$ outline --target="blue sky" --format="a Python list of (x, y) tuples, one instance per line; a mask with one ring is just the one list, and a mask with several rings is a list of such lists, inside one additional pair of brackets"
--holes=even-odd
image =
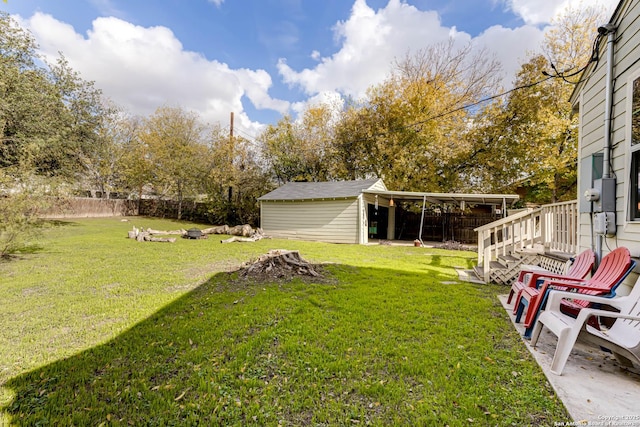
[(73, 67), (87, 80), (93, 80), (106, 96), (132, 113), (146, 116), (162, 105), (178, 106), (198, 112), (208, 123), (228, 124), (229, 112), (234, 111), (237, 126), (248, 135), (256, 135), (265, 124), (274, 123), (285, 114), (295, 115), (309, 103), (320, 101), (339, 102), (345, 96), (361, 97), (367, 88), (381, 81), (390, 72), (393, 61), (410, 52), (453, 37), (460, 46), (469, 43), (488, 49), (501, 61), (504, 85), (509, 86), (515, 71), (530, 51), (536, 51), (552, 17), (568, 6), (598, 4), (612, 11), (617, 0), (187, 0), (9, 0), (0, 4), (0, 10), (7, 11), (34, 34), (44, 57), (54, 59), (61, 51)]

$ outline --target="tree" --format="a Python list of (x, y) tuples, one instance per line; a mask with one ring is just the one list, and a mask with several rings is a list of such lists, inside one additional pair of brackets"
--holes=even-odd
[(20, 28), (6, 13), (0, 12), (0, 215), (0, 256), (5, 257), (22, 247), (31, 233), (40, 222), (39, 216), (51, 199), (42, 196), (55, 194), (58, 182), (48, 175), (43, 181), (42, 161), (44, 151), (49, 144), (57, 144), (64, 137), (58, 117), (64, 106), (47, 70), (39, 66), (34, 39), (28, 32)]
[(140, 202), (144, 194), (145, 186), (150, 186), (154, 178), (154, 170), (151, 160), (150, 148), (140, 137), (142, 125), (142, 119), (139, 117), (127, 117), (120, 120), (118, 126), (117, 139), (121, 145), (122, 154), (118, 163), (118, 169), (120, 185), (125, 190), (137, 196), (138, 202), (138, 210), (140, 207)]
[[(78, 153), (78, 159), (83, 168), (84, 179), (82, 183), (84, 188), (90, 188), (94, 191), (99, 191), (102, 198), (110, 198), (112, 192), (126, 189), (129, 177), (125, 173), (129, 167), (136, 169), (135, 163), (130, 163), (125, 158), (128, 150), (134, 149), (132, 142), (134, 136), (135, 122), (128, 118), (121, 109), (111, 103), (102, 107), (102, 114), (98, 117), (99, 122), (91, 143), (84, 146), (83, 150)], [(136, 159), (136, 161), (144, 164), (144, 160)], [(139, 186), (135, 186), (136, 191)]]
[(371, 171), (368, 158), (369, 152), (367, 143), (371, 140), (370, 131), (363, 124), (366, 119), (366, 110), (351, 100), (340, 113), (340, 117), (335, 126), (331, 160), (331, 167), (332, 175), (338, 179), (351, 180), (361, 179), (372, 175), (379, 176)]
[(365, 100), (358, 106), (351, 106), (343, 112), (342, 119), (336, 129), (337, 142), (335, 151), (341, 165), (338, 169), (342, 175), (354, 178), (377, 176), (383, 178), (387, 185), (395, 189), (411, 191), (453, 191), (459, 188), (459, 183), (452, 172), (458, 153), (467, 149), (467, 144), (461, 136), (466, 130), (471, 113), (464, 106), (475, 102), (496, 88), (499, 67), (495, 60), (481, 50), (474, 53), (472, 44), (459, 49), (451, 42), (435, 45), (407, 56), (397, 64), (393, 74), (383, 83), (370, 89)]
[(34, 173), (47, 176), (61, 176), (70, 181), (79, 178), (83, 172), (78, 167), (78, 156), (95, 142), (97, 128), (103, 114), (101, 92), (93, 87), (93, 83), (82, 80), (62, 56), (57, 63), (46, 67), (41, 65), (41, 61), (36, 52), (37, 47), (32, 36), (20, 27), (5, 13), (0, 14), (0, 166), (28, 165), (34, 168)]
[(48, 193), (53, 196), (55, 187), (51, 179), (44, 180), (39, 176), (34, 176), (30, 170), (20, 170), (18, 166), (7, 168), (0, 168), (0, 219), (0, 258), (8, 258), (11, 254), (24, 248), (27, 242), (34, 236), (36, 231), (41, 225), (41, 216), (53, 203), (54, 198), (45, 198), (41, 195)]
[(572, 108), (568, 100), (576, 82), (581, 78), (581, 72), (592, 58), (591, 46), (595, 33), (596, 23), (601, 16), (593, 7), (580, 10), (570, 10), (556, 21), (552, 30), (547, 33), (543, 47), (548, 56), (538, 55), (531, 56), (522, 66), (516, 77), (515, 85), (518, 89), (510, 93), (505, 102), (497, 102), (482, 110), (468, 136), (474, 147), (467, 158), (459, 163), (475, 170), (466, 177), (477, 182), (481, 176), (486, 189), (502, 192), (515, 191), (518, 186), (528, 188), (527, 200), (544, 203), (575, 198), (577, 163), (577, 118), (572, 113)]
[(326, 104), (318, 104), (309, 107), (303, 112), (299, 120), (295, 121), (289, 116), (284, 117), (274, 126), (270, 124), (260, 137), (263, 154), (278, 182), (283, 183), (295, 181), (325, 181), (331, 179), (329, 162), (333, 143), (332, 107)]
[(202, 137), (203, 128), (196, 114), (173, 107), (161, 107), (151, 116), (145, 120), (140, 130), (139, 137), (146, 152), (146, 159), (150, 164), (153, 175), (152, 183), (159, 195), (173, 197), (178, 203), (178, 220), (182, 215), (182, 205), (185, 197), (194, 197), (198, 195), (201, 181), (205, 176), (206, 154), (206, 147), (203, 142)]
[(0, 167), (8, 167), (27, 162), (35, 163), (41, 148), (51, 141), (57, 141), (59, 137), (56, 118), (56, 112), (60, 111), (61, 106), (57, 92), (49, 79), (46, 70), (37, 66), (36, 44), (32, 36), (20, 27), (5, 13), (0, 12)]
[(58, 140), (56, 144), (48, 144), (43, 150), (43, 155), (39, 165), (40, 169), (50, 174), (62, 175), (71, 179), (83, 177), (83, 171), (78, 169), (78, 164), (82, 164), (81, 157), (88, 158), (95, 152), (95, 147), (104, 145), (100, 132), (104, 133), (104, 123), (112, 120), (109, 116), (116, 114), (115, 107), (104, 101), (100, 90), (95, 87), (93, 82), (83, 80), (78, 73), (71, 68), (64, 57), (60, 57), (55, 64), (49, 66), (51, 79), (64, 107), (59, 110), (57, 119), (60, 124), (60, 131), (63, 137)]
[(208, 204), (212, 222), (226, 224), (246, 223), (256, 225), (259, 221), (259, 211), (256, 199), (265, 194), (273, 188), (272, 181), (259, 163), (255, 147), (247, 139), (227, 134), (218, 126), (212, 129), (209, 140), (210, 148), (208, 177), (205, 181)]

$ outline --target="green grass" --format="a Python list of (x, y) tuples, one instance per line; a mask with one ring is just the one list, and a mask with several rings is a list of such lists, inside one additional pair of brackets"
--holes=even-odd
[[(189, 228), (193, 225), (153, 219), (134, 218), (130, 223), (114, 219), (89, 219), (57, 224), (43, 230), (41, 239), (19, 258), (0, 264), (0, 424), (28, 425), (538, 425), (570, 420), (565, 410), (517, 334), (495, 296), (505, 288), (458, 282), (454, 267), (471, 267), (475, 253), (408, 247), (341, 245), (275, 240), (221, 245), (216, 235), (206, 240), (179, 240), (175, 243), (139, 243), (125, 238), (132, 224), (157, 229)], [(257, 283), (240, 279), (229, 271), (271, 249), (298, 249), (304, 258), (322, 264), (327, 278), (319, 283), (304, 281)]]

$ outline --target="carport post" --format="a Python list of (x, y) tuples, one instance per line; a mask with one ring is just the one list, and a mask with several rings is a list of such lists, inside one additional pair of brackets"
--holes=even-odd
[(421, 217), (419, 232), (418, 239), (420, 242), (422, 247), (424, 244), (422, 240), (422, 234), (424, 218), (424, 215), (426, 207), (426, 195), (423, 195), (423, 203)]

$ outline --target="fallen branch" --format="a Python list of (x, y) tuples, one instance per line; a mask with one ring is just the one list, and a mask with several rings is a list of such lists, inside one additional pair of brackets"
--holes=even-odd
[(148, 231), (144, 231), (137, 228), (133, 226), (133, 230), (128, 231), (128, 238), (133, 239), (140, 242), (144, 241), (153, 242), (167, 242), (172, 243), (176, 241), (176, 238), (169, 238), (153, 237), (152, 233)]
[(158, 230), (154, 230), (150, 228), (147, 228), (146, 232), (152, 235), (185, 235), (187, 231), (183, 229), (179, 230), (164, 231)]
[(144, 236), (144, 241), (155, 242), (165, 242), (174, 243), (176, 240), (176, 238), (163, 238), (148, 236)]
[(233, 236), (229, 238), (221, 240), (220, 242), (222, 243), (243, 242), (254, 242), (261, 239), (262, 237), (257, 238), (255, 237), (241, 237)]
[[(221, 243), (242, 242), (254, 242), (267, 237), (260, 228), (254, 229), (247, 224), (230, 227), (226, 225), (213, 227), (202, 230), (197, 230), (202, 234), (204, 239), (208, 234), (224, 234), (234, 236), (221, 241)], [(168, 242), (174, 242), (176, 238), (150, 238), (151, 236), (174, 235), (179, 235), (184, 237), (188, 236), (190, 230), (156, 230), (149, 228), (145, 229), (139, 229), (134, 226), (132, 230), (128, 232), (128, 238), (135, 239), (139, 241)]]
[(224, 226), (220, 226), (208, 228), (201, 230), (203, 234), (228, 234), (229, 228), (227, 225), (222, 225)]
[(235, 236), (250, 237), (256, 232), (250, 225), (246, 224), (242, 225), (240, 225), (229, 228), (226, 234), (232, 235)]
[(221, 240), (221, 243), (244, 242), (254, 242), (260, 240), (264, 238), (268, 238), (260, 228), (256, 228), (258, 229), (252, 231), (251, 237), (243, 237), (233, 236), (227, 239)]

